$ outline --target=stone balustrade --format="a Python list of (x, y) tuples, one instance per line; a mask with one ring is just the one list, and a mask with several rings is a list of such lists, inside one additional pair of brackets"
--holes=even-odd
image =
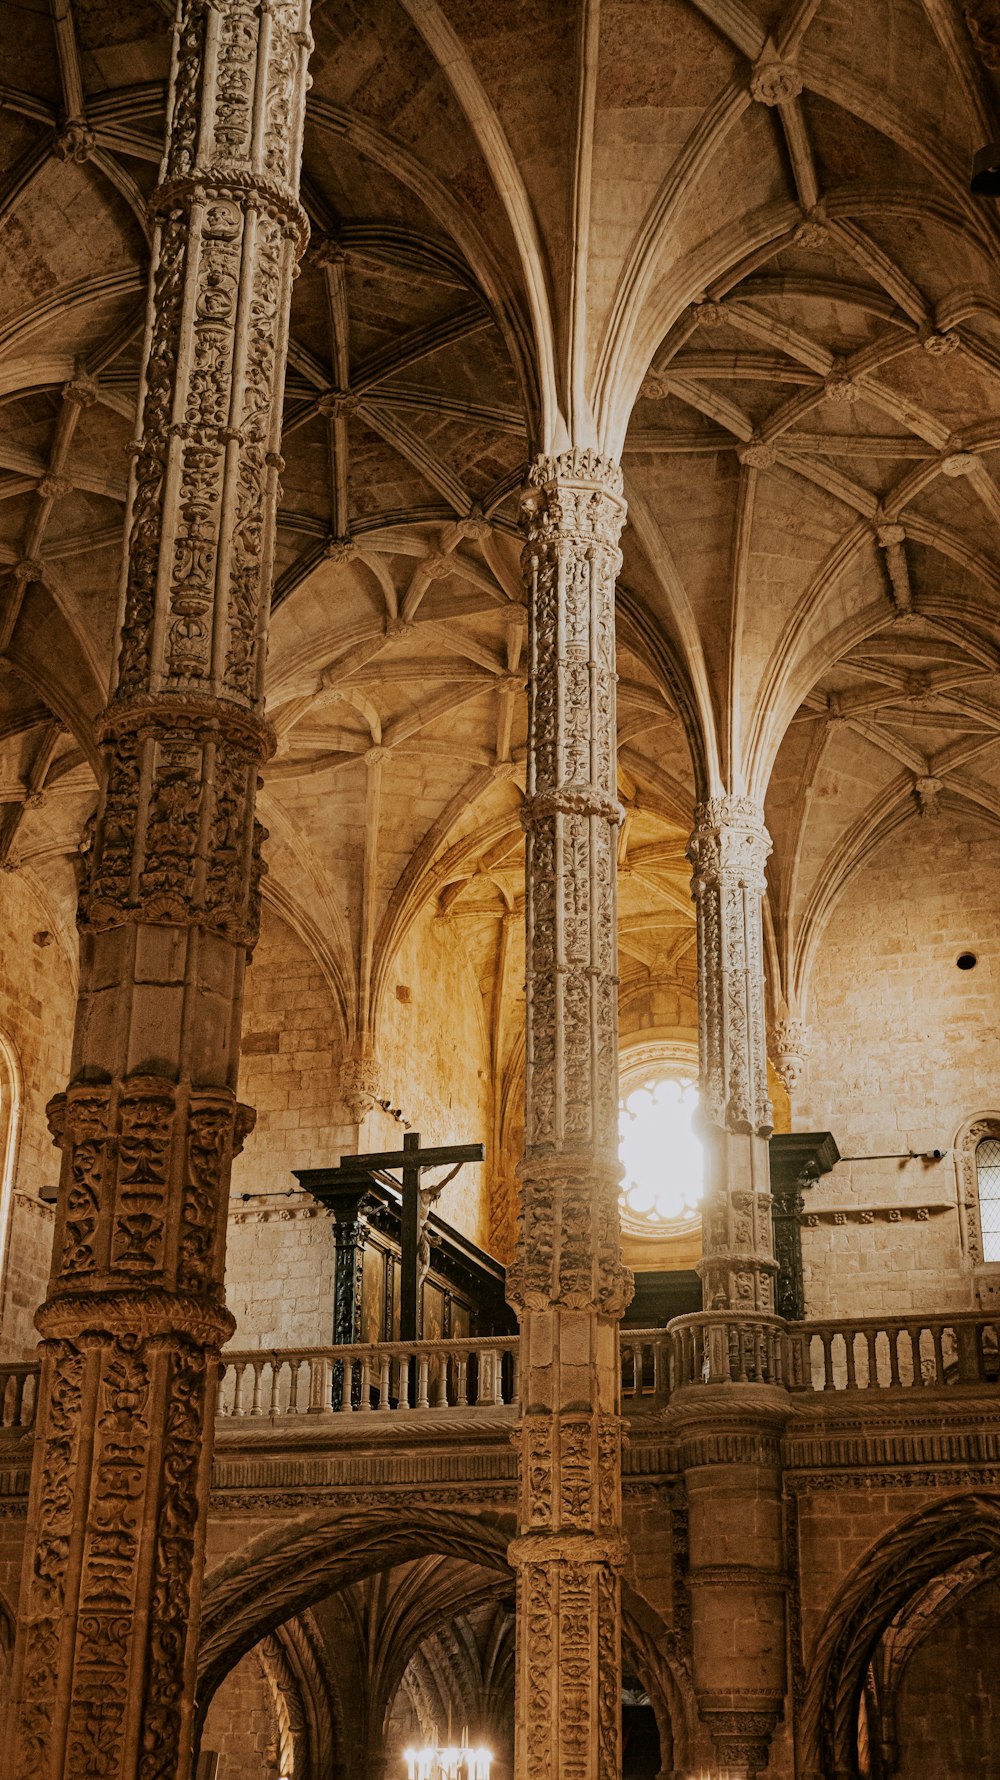
[(37, 1362), (20, 1363), (0, 1365), (0, 1430), (27, 1428), (34, 1425), (39, 1369)]
[[(787, 1323), (776, 1317), (711, 1311), (677, 1318), (665, 1329), (622, 1331), (622, 1392), (625, 1408), (661, 1407), (681, 1388), (711, 1384), (766, 1384), (801, 1393), (993, 1385), (1000, 1383), (1000, 1317), (975, 1313)], [(225, 1352), (217, 1411), (220, 1424), (287, 1417), (519, 1409), (517, 1336), (457, 1340)], [(0, 1430), (26, 1430), (33, 1426), (38, 1368), (33, 1362), (0, 1365)]]
[(669, 1391), (696, 1384), (741, 1383), (767, 1384), (795, 1391), (842, 1391), (997, 1383), (1000, 1375), (1000, 1318), (971, 1313), (788, 1323), (776, 1317), (718, 1311), (675, 1318), (666, 1332), (669, 1343), (667, 1362)]
[(426, 1342), (359, 1344), (289, 1350), (227, 1351), (217, 1413), (222, 1420), (252, 1416), (278, 1417), (303, 1413), (350, 1414), (378, 1412), (517, 1407), (517, 1336)]
[(1000, 1317), (972, 1313), (925, 1317), (854, 1319), (847, 1321), (812, 1322), (788, 1326), (789, 1388), (820, 1391), (996, 1384), (1000, 1375)]

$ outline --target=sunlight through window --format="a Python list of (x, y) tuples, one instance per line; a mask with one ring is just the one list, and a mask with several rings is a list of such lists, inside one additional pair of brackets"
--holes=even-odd
[(625, 1170), (620, 1201), (626, 1224), (659, 1227), (697, 1216), (702, 1195), (703, 1148), (693, 1126), (698, 1103), (697, 1083), (689, 1077), (652, 1078), (627, 1090), (620, 1105), (620, 1158)]

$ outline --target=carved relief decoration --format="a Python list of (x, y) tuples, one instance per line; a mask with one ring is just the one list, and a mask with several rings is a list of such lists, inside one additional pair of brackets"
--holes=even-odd
[[(15, 1780), (174, 1780), (189, 1769), (200, 1578), (219, 1349), (235, 1325), (223, 1305), (224, 1242), (231, 1161), (253, 1121), (228, 1084), (225, 996), (236, 1021), (242, 972), (232, 958), (256, 940), (263, 832), (254, 815), (257, 772), (271, 745), (263, 714), (263, 671), (280, 458), (280, 431), (291, 283), (307, 232), (297, 193), (307, 82), (309, 0), (181, 0), (174, 37), (165, 160), (150, 205), (153, 233), (146, 342), (128, 499), (117, 682), (97, 735), (104, 755), (101, 799), (79, 912), (85, 936), (75, 1079), (49, 1110), (63, 1158), (49, 1297), (35, 1319), (45, 1339), (8, 1756)], [(105, 1030), (129, 1032), (136, 1004), (148, 1010), (152, 993), (120, 928), (144, 923), (200, 929), (187, 943), (183, 994), (167, 998), (154, 1052), (165, 1071), (109, 1079), (90, 1014), (99, 993)], [(69, 159), (90, 153), (86, 131), (71, 121), (61, 141)], [(79, 377), (66, 399), (87, 407), (97, 390)]]
[(511, 1281), (512, 1302), (620, 1305), (625, 1288), (618, 1255), (616, 831), (622, 815), (617, 796), (615, 683), (614, 588), (621, 559), (618, 543), (625, 512), (620, 469), (591, 452), (573, 451), (532, 465), (523, 499), (526, 545), (522, 560), (528, 590), (530, 634), (529, 739), (526, 799), (526, 1143), (521, 1251)]
[[(519, 1250), (507, 1284), (521, 1324), (520, 1529), (508, 1555), (518, 1575), (516, 1770), (550, 1780), (613, 1780), (620, 1772), (621, 1431), (616, 1409), (620, 1383), (615, 1322), (632, 1285), (619, 1257), (616, 844), (622, 813), (617, 796), (614, 599), (625, 510), (620, 469), (589, 451), (570, 451), (532, 465), (523, 498), (530, 654), (528, 763), (523, 817), (526, 834), (526, 1140)], [(590, 1347), (581, 1402), (581, 1340)]]
[(760, 806), (746, 797), (719, 796), (699, 805), (688, 849), (697, 922), (701, 1117), (705, 1128), (707, 1166), (703, 1221), (703, 1259), (700, 1265), (708, 1306), (772, 1310), (774, 1263), (766, 1141), (774, 1128), (768, 1091), (762, 908), (770, 843)]
[(979, 1190), (976, 1154), (979, 1143), (986, 1138), (1000, 1138), (1000, 1115), (985, 1114), (973, 1121), (964, 1128), (955, 1144), (955, 1158), (963, 1248), (974, 1266), (983, 1262), (982, 1232), (979, 1203)]

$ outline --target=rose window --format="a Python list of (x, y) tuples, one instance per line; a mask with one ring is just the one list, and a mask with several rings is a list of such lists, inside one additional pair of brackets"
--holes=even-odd
[(619, 1106), (620, 1159), (624, 1170), (621, 1193), (622, 1224), (637, 1233), (689, 1223), (699, 1217), (702, 1192), (703, 1149), (694, 1124), (698, 1103), (697, 1083), (689, 1076), (666, 1077), (656, 1076), (627, 1087)]

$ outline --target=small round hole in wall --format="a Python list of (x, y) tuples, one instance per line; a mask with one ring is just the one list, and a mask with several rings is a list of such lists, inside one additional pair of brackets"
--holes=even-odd
[(960, 954), (956, 960), (957, 969), (964, 971), (969, 971), (975, 968), (978, 962), (976, 954), (970, 951), (965, 951)]

